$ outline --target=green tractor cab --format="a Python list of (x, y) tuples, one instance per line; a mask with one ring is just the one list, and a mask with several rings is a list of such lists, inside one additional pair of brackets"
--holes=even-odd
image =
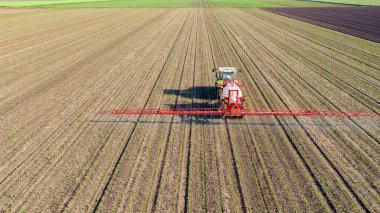
[(234, 79), (235, 79), (236, 75), (237, 75), (238, 69), (234, 67), (219, 67), (218, 69), (214, 68), (213, 71), (214, 72), (216, 73), (216, 78), (215, 87), (216, 85), (217, 98), (219, 99), (222, 93), (223, 89), (224, 82), (228, 77), (229, 76)]

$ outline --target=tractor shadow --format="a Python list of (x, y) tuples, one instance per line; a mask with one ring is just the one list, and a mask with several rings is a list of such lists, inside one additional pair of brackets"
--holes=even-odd
[[(186, 109), (191, 108), (203, 108), (201, 109), (210, 108), (219, 108), (219, 102), (217, 101), (216, 90), (215, 86), (194, 86), (187, 89), (164, 89), (163, 94), (169, 95), (173, 95), (185, 98), (187, 103), (182, 103), (164, 104), (168, 108), (182, 108)], [(222, 118), (222, 116), (194, 116), (180, 115), (176, 117), (180, 117), (181, 121), (180, 123), (197, 124), (201, 124), (205, 125), (210, 124), (214, 121)], [(192, 103), (189, 101), (192, 100)]]
[(187, 89), (165, 89), (163, 90), (163, 94), (180, 96), (181, 97), (190, 99), (209, 100), (215, 100), (216, 98), (216, 90), (215, 86), (193, 86), (195, 87), (190, 87)]

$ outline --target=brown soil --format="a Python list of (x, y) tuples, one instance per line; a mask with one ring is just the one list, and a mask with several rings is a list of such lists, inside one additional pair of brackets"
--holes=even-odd
[(268, 8), (265, 10), (269, 11), (292, 18), (310, 23), (323, 27), (352, 35), (380, 43), (380, 7), (335, 7), (331, 8), (325, 7), (315, 7), (313, 8)]

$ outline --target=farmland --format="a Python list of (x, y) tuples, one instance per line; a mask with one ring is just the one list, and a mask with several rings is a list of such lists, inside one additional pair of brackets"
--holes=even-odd
[(141, 8), (137, 9), (115, 8), (105, 9), (26, 10), (0, 14), (0, 210), (18, 211), (115, 211), (124, 212), (151, 211), (165, 212), (182, 211), (248, 211), (252, 212), (273, 211), (294, 212), (320, 211), (375, 212), (380, 208), (380, 118), (246, 117), (240, 120), (205, 117), (153, 116), (97, 116), (97, 110), (121, 108), (213, 107), (218, 105), (215, 96), (213, 67), (234, 66), (241, 68), (238, 79), (244, 84), (243, 90), (250, 108), (324, 109), (380, 113), (380, 44), (340, 33), (258, 9), (242, 8)]
[(285, 16), (310, 23), (323, 27), (356, 36), (373, 41), (380, 43), (380, 7), (318, 7), (312, 8), (269, 8), (268, 10)]
[(366, 6), (378, 6), (380, 5), (380, 1), (376, 0), (310, 0), (308, 1), (320, 2), (333, 3), (349, 5)]

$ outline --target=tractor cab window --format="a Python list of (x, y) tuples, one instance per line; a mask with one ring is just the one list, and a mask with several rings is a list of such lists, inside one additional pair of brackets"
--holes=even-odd
[(222, 79), (227, 79), (228, 76), (234, 77), (234, 73), (232, 72), (223, 72), (222, 75)]

